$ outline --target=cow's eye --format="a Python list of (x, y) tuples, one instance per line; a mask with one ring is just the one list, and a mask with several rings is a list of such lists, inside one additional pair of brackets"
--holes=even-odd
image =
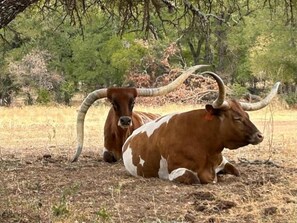
[(134, 107), (135, 103), (135, 102), (136, 101), (132, 101), (130, 104), (131, 111)]
[(242, 117), (238, 116), (235, 116), (234, 119), (236, 122), (242, 122), (243, 121)]
[(117, 103), (113, 102), (112, 101), (112, 105), (115, 111), (119, 110), (118, 109), (118, 107)]

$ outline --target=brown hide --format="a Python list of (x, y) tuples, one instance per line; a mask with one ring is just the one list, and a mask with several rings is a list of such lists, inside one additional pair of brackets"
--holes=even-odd
[[(125, 141), (131, 134), (134, 130), (142, 125), (147, 122), (155, 119), (160, 116), (156, 114), (147, 113), (143, 112), (133, 112), (133, 108), (135, 101), (136, 96), (137, 98), (137, 93), (135, 88), (109, 88), (107, 92), (107, 97), (111, 103), (112, 107), (109, 112), (105, 123), (104, 130), (104, 144), (105, 150), (103, 156), (104, 161), (109, 162), (114, 162), (120, 160), (122, 157), (122, 147)], [(124, 118), (123, 122), (119, 121)]]
[[(147, 124), (136, 130), (126, 142), (123, 148), (124, 153), (129, 147), (132, 151), (132, 161), (134, 166), (137, 166), (137, 175), (145, 177), (159, 177), (160, 159), (166, 159), (168, 166), (168, 173), (180, 168), (185, 168), (196, 173), (201, 183), (209, 183), (215, 181), (216, 177), (215, 169), (220, 165), (223, 159), (221, 152), (225, 148), (236, 149), (251, 143), (256, 144), (262, 141), (263, 137), (259, 131), (249, 119), (248, 113), (244, 112), (237, 101), (229, 101), (230, 109), (214, 109), (211, 105), (207, 105), (205, 109), (200, 109), (173, 115), (165, 116), (156, 120), (152, 123)], [(239, 174), (235, 167), (228, 163), (227, 168), (221, 171), (237, 175)], [(143, 165), (140, 164), (140, 159), (142, 159)], [(127, 167), (124, 159), (124, 163), (127, 169)], [(187, 183), (188, 179), (183, 181)]]

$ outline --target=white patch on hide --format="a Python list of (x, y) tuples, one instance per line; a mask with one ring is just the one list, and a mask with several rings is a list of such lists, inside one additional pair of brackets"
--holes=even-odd
[(137, 165), (136, 167), (133, 163), (132, 149), (128, 146), (126, 150), (124, 151), (123, 156), (123, 161), (126, 169), (131, 175), (136, 176), (137, 176)]
[(220, 165), (215, 168), (215, 177), (213, 181), (213, 183), (217, 183), (217, 173), (218, 173), (222, 170), (223, 170), (225, 166), (228, 162), (228, 161), (223, 155), (223, 159)]
[(159, 128), (163, 123), (168, 123), (171, 118), (175, 115), (176, 115), (176, 113), (172, 113), (174, 114), (167, 115), (160, 118), (161, 119), (154, 120), (143, 125), (137, 129), (133, 131), (132, 135), (127, 139), (131, 138), (136, 135), (140, 133), (141, 133), (145, 132), (149, 138), (152, 134), (153, 134), (155, 130)]
[(141, 157), (139, 154), (140, 161), (139, 164), (143, 166), (145, 162)]
[(226, 164), (227, 162), (228, 164), (228, 160), (223, 156), (223, 159), (221, 163), (218, 167), (215, 168), (215, 172), (216, 174), (222, 170), (223, 170)]
[(160, 167), (158, 173), (158, 175), (160, 179), (164, 179), (167, 180), (169, 175), (168, 168), (168, 163), (166, 159), (161, 156), (160, 163)]

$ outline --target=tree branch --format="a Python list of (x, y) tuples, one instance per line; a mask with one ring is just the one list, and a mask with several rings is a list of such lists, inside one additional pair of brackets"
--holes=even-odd
[(11, 46), (11, 45), (7, 39), (1, 34), (0, 35), (0, 36), (4, 43), (5, 43), (10, 46)]
[(39, 0), (9, 0), (11, 1), (5, 0), (7, 1), (4, 0), (0, 1), (0, 29), (1, 29), (9, 24), (18, 14), (22, 12), (27, 8), (38, 1)]
[(192, 13), (196, 15), (205, 20), (207, 20), (208, 17), (213, 17), (218, 20), (222, 22), (225, 22), (224, 18), (222, 18), (218, 16), (211, 13), (206, 14), (202, 12), (197, 8), (192, 5), (194, 4), (191, 4), (188, 0), (184, 0), (184, 3), (187, 8), (192, 11)]

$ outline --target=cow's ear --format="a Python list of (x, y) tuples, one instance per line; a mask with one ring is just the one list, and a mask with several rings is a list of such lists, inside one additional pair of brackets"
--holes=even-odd
[(207, 111), (207, 112), (211, 114), (215, 114), (215, 110), (212, 105), (208, 104), (205, 106), (205, 108)]
[(219, 109), (214, 108), (211, 104), (207, 104), (205, 107), (205, 108), (210, 115), (220, 115), (221, 114), (221, 110)]

